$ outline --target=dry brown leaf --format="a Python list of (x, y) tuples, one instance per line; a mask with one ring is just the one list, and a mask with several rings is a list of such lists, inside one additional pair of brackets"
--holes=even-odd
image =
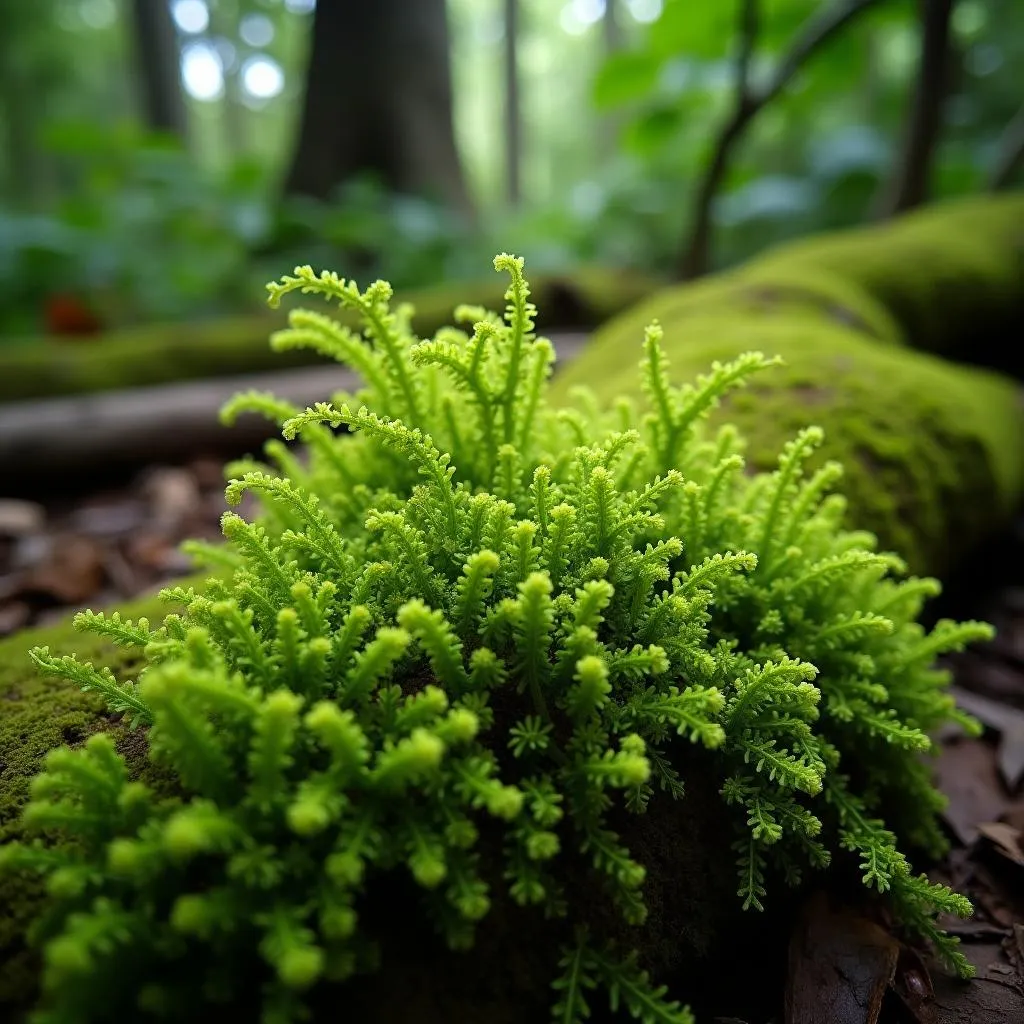
[(978, 825), (978, 830), (984, 837), (990, 841), (1003, 856), (1019, 865), (1024, 866), (1024, 851), (1021, 846), (1022, 834), (1018, 829), (1004, 822), (986, 822)]
[(942, 814), (963, 845), (970, 845), (978, 835), (977, 823), (998, 819), (1010, 803), (999, 775), (995, 752), (986, 741), (963, 738), (943, 745), (935, 764), (938, 786), (950, 801)]
[(785, 997), (785, 1024), (876, 1024), (885, 993), (893, 978), (899, 954), (899, 943), (880, 926), (851, 910), (831, 908), (825, 895), (819, 891), (808, 900), (790, 942), (789, 965)]

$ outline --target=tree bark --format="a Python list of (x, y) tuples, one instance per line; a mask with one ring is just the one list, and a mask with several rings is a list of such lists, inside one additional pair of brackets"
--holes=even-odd
[(445, 0), (321, 0), (316, 6), (306, 92), (294, 158), (285, 183), (285, 192), (327, 199), (338, 184), (360, 173), (373, 173), (391, 190), (435, 199), (466, 215), (472, 212), (454, 137), (448, 31)]
[(505, 0), (505, 128), (506, 158), (506, 196), (509, 206), (518, 208), (521, 198), (521, 178), (522, 128), (518, 62), (519, 0)]
[(173, 21), (167, 4), (150, 0), (132, 0), (132, 19), (143, 116), (149, 128), (173, 133), (184, 141), (188, 125), (180, 81), (180, 58)]
[(880, 196), (876, 208), (877, 215), (885, 218), (918, 206), (927, 198), (930, 171), (941, 128), (942, 110), (947, 89), (950, 58), (950, 23), (954, 0), (918, 0), (921, 26), (921, 40), (919, 70), (904, 134), (901, 156), (892, 177)]

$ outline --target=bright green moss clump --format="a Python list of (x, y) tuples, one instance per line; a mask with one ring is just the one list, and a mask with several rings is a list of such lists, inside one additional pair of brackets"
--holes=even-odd
[[(380, 281), (366, 290), (302, 267), (270, 293), (319, 292), (361, 315), (361, 336), (318, 314), (294, 313), (285, 343), (303, 343), (350, 363), (367, 383), (364, 392), (302, 411), (266, 395), (242, 395), (226, 412), (261, 409), (308, 448), (308, 466), (281, 443), (267, 447), (272, 464), (238, 464), (228, 500), (252, 490), (265, 501), (262, 523), (224, 516), (229, 548), (208, 552), (233, 578), (167, 593), (186, 609), (155, 629), (146, 621), (85, 614), (79, 624), (145, 659), (133, 681), (43, 647), (33, 654), (42, 671), (86, 687), (144, 730), (151, 762), (180, 788), (168, 794), (131, 778), (112, 737), (91, 736), (81, 750), (51, 752), (23, 820), (63, 845), (9, 845), (1, 857), (6, 870), (39, 872), (52, 899), (33, 934), (43, 946), (43, 999), (37, 1021), (260, 1019), (269, 1024), (349, 1011), (360, 1020), (528, 1021), (551, 1009), (564, 1024), (581, 1021), (602, 1001), (645, 1022), (691, 1022), (675, 984), (688, 903), (671, 895), (690, 863), (684, 851), (705, 844), (707, 871), (691, 883), (707, 894), (733, 875), (734, 901), (753, 912), (829, 862), (886, 895), (899, 919), (964, 972), (968, 965), (934, 923), (937, 911), (970, 912), (965, 899), (913, 872), (898, 844), (942, 845), (933, 817), (941, 802), (919, 758), (934, 727), (958, 715), (932, 662), (937, 654), (990, 634), (985, 625), (943, 622), (929, 635), (914, 620), (935, 582), (904, 577), (900, 558), (874, 552), (871, 535), (844, 531), (835, 464), (804, 473), (821, 431), (806, 427), (784, 445), (773, 472), (747, 476), (736, 430), (705, 431), (705, 416), (722, 397), (767, 373), (773, 362), (756, 352), (714, 367), (692, 387), (671, 387), (659, 331), (647, 331), (642, 365), (646, 409), (556, 411), (545, 396), (553, 349), (536, 336), (520, 260), (501, 255), (494, 263), (511, 276), (505, 320), (476, 307), (456, 311), (472, 332), (449, 328), (422, 342), (388, 306), (390, 289)], [(418, 949), (446, 981), (428, 995), (401, 986), (403, 935), (433, 933)], [(710, 792), (725, 833), (702, 831), (701, 795)], [(483, 948), (492, 958), (493, 984), (472, 955)]]

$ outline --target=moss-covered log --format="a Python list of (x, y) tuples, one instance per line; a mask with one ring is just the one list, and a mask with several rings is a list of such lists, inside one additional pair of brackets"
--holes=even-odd
[[(285, 317), (268, 313), (196, 323), (160, 324), (120, 330), (95, 338), (71, 341), (41, 338), (7, 342), (0, 349), (0, 402), (143, 386), (208, 377), (266, 371), (321, 362), (320, 356), (303, 349), (275, 353), (267, 344), (268, 334), (284, 325)], [(643, 274), (592, 268), (540, 278), (534, 288), (544, 312), (542, 328), (597, 326), (655, 290), (660, 283)], [(501, 285), (489, 280), (466, 284), (446, 284), (400, 294), (397, 299), (415, 306), (414, 327), (421, 336), (428, 336), (450, 321), (454, 306), (465, 303), (500, 309), (503, 302)]]
[(963, 553), (1005, 522), (1024, 490), (1024, 408), (1018, 384), (1006, 377), (948, 361), (935, 352), (981, 361), (990, 350), (1019, 352), (1012, 340), (1024, 336), (1024, 194), (939, 205), (893, 223), (789, 244), (729, 273), (662, 291), (598, 330), (587, 351), (555, 381), (556, 393), (567, 397), (574, 385), (587, 384), (603, 399), (639, 392), (638, 364), (644, 325), (659, 320), (675, 378), (686, 380), (745, 349), (783, 357), (785, 366), (767, 373), (716, 411), (717, 421), (732, 420), (751, 441), (750, 462), (756, 468), (769, 468), (780, 445), (801, 427), (814, 422), (825, 428), (826, 442), (817, 459), (839, 459), (847, 469), (843, 488), (851, 503), (851, 522), (878, 534), (884, 546), (898, 550), (918, 572), (943, 574)]
[[(1024, 489), (1024, 414), (1013, 384), (995, 375), (966, 370), (904, 347), (935, 336), (916, 337), (905, 308), (869, 288), (861, 278), (831, 272), (803, 278), (779, 253), (736, 272), (663, 294), (615, 322), (599, 335), (592, 350), (556, 384), (563, 396), (574, 383), (586, 382), (602, 396), (637, 390), (636, 366), (643, 326), (653, 316), (663, 321), (676, 377), (693, 377), (711, 362), (754, 347), (786, 356), (789, 366), (757, 377), (753, 387), (724, 403), (717, 416), (733, 418), (752, 440), (752, 461), (761, 465), (777, 455), (781, 443), (809, 421), (821, 421), (832, 437), (829, 453), (847, 460), (852, 523), (869, 525), (921, 567), (938, 568), (959, 548), (996, 524)], [(100, 699), (35, 675), (25, 652), (37, 644), (126, 671), (133, 667), (124, 652), (63, 626), (11, 638), (0, 647), (0, 842), (21, 836), (17, 813), (46, 751), (62, 743), (77, 744), (99, 729), (111, 731), (137, 774), (148, 770), (144, 742), (107, 718)], [(12, 1017), (31, 998), (38, 966), (24, 943), (24, 928), (38, 906), (41, 889), (24, 875), (0, 880), (0, 1018)], [(403, 989), (392, 984), (387, 993), (370, 982), (370, 998), (379, 1011), (386, 994), (406, 1007), (407, 992), (424, 983), (423, 973), (412, 969)], [(153, 599), (123, 609), (128, 615), (158, 618), (163, 609)], [(899, 233), (925, 217), (894, 224), (892, 252), (899, 252)], [(993, 323), (1010, 314), (1014, 305), (1009, 292)], [(666, 909), (662, 925), (676, 927), (679, 921)], [(1011, 203), (1003, 209), (1006, 220), (1022, 208)], [(903, 269), (898, 262), (890, 270), (895, 282)], [(529, 956), (512, 968), (530, 970)], [(660, 847), (643, 853), (656, 861)]]

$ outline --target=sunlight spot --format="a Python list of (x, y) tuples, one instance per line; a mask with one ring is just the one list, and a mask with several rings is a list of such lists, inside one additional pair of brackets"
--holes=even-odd
[(301, 14), (308, 14), (312, 12), (316, 5), (316, 0), (285, 0), (285, 7), (289, 12)]
[(988, 16), (984, 4), (975, 0), (965, 0), (955, 6), (951, 16), (952, 27), (957, 34), (963, 37), (968, 38), (975, 36), (985, 28), (988, 20)]
[(606, 0), (573, 0), (563, 7), (560, 14), (560, 25), (565, 32), (574, 35), (581, 35), (592, 25), (600, 21), (605, 12)]
[(181, 73), (184, 86), (188, 93), (197, 100), (210, 101), (220, 98), (223, 92), (224, 80), (222, 63), (216, 49), (206, 43), (196, 42), (183, 47), (181, 61)]
[(284, 74), (280, 64), (268, 57), (260, 55), (248, 58), (242, 65), (241, 76), (244, 89), (252, 96), (259, 99), (270, 99), (280, 94), (284, 86)]
[(209, 23), (209, 13), (208, 8), (204, 0), (176, 0), (172, 8), (172, 15), (176, 24), (181, 31), (188, 34), (197, 34), (205, 31)]
[(629, 12), (635, 21), (644, 24), (655, 22), (661, 14), (663, 7), (663, 0), (626, 0)]
[(267, 16), (260, 14), (247, 14), (241, 21), (239, 28), (239, 35), (246, 44), (255, 48), (265, 47), (271, 43), (275, 34), (273, 22)]
[(117, 12), (113, 0), (86, 0), (79, 6), (79, 15), (87, 27), (95, 29), (103, 29), (113, 24), (117, 16)]

